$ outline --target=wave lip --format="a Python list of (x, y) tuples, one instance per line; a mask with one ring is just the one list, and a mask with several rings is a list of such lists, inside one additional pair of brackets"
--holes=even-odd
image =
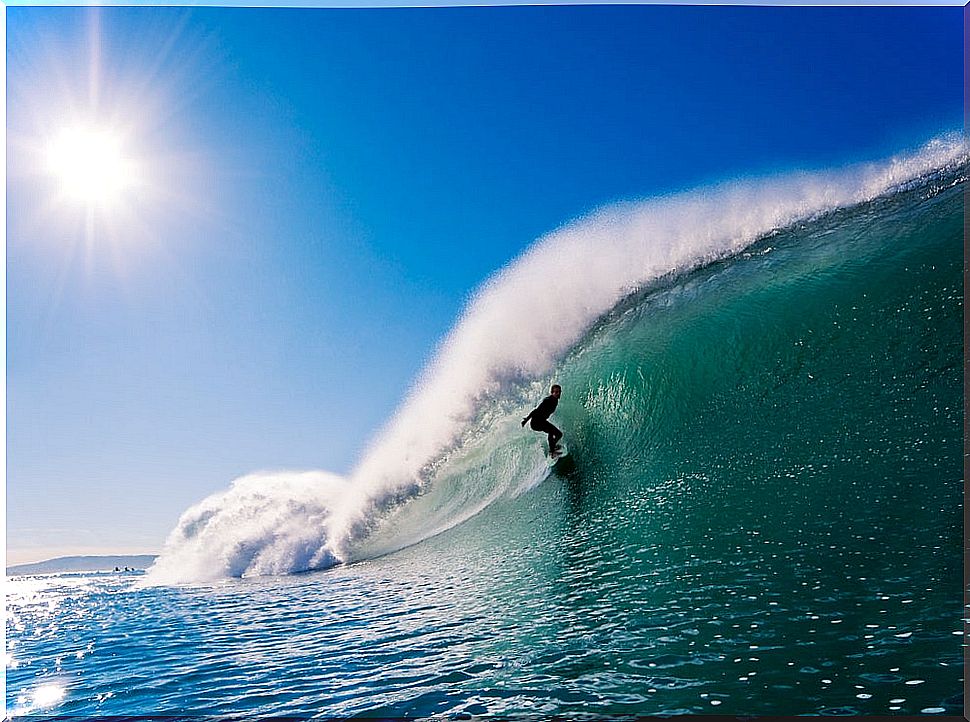
[[(516, 407), (515, 391), (525, 381), (543, 379), (596, 321), (632, 292), (668, 274), (683, 272), (732, 255), (775, 230), (894, 192), (931, 174), (969, 162), (970, 150), (962, 133), (934, 139), (917, 152), (834, 171), (793, 173), (777, 177), (739, 181), (650, 200), (612, 205), (546, 236), (490, 279), (477, 291), (391, 421), (386, 425), (347, 480), (320, 472), (243, 477), (227, 492), (211, 497), (185, 513), (168, 541), (156, 568), (212, 569), (229, 576), (297, 571), (352, 560), (356, 543), (367, 536), (385, 514), (435, 483), (434, 462), (473, 433), (490, 433), (480, 418), (484, 407), (499, 402)], [(249, 493), (255, 478), (276, 491), (264, 498)], [(163, 577), (153, 569), (149, 577)], [(236, 529), (231, 520), (243, 520)]]

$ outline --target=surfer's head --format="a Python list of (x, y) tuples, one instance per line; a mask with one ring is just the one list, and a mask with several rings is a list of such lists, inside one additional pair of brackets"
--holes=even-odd
[(551, 387), (551, 395), (558, 399), (561, 395), (561, 390), (562, 390), (560, 385), (556, 384)]

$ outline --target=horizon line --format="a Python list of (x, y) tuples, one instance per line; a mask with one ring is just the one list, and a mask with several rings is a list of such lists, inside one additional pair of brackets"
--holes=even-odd
[(82, 551), (74, 553), (62, 553), (55, 552), (52, 554), (48, 553), (44, 555), (47, 558), (35, 558), (31, 557), (32, 561), (11, 561), (8, 549), (4, 562), (4, 569), (30, 565), (39, 564), (65, 559), (88, 558), (127, 557), (148, 556), (153, 556), (157, 557), (161, 554), (161, 550), (149, 551), (119, 552), (103, 550), (99, 553), (84, 552), (82, 546)]

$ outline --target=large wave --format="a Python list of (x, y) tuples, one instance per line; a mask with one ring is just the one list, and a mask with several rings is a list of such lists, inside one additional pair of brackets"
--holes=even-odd
[[(968, 162), (970, 151), (962, 135), (935, 139), (918, 151), (884, 161), (832, 171), (800, 173), (734, 182), (659, 198), (610, 206), (544, 237), (479, 288), (388, 425), (382, 429), (348, 478), (322, 472), (287, 472), (250, 475), (234, 481), (230, 489), (208, 498), (184, 512), (147, 579), (153, 583), (177, 583), (237, 576), (286, 573), (323, 568), (419, 541), (475, 514), (501, 494), (516, 493), (541, 480), (548, 469), (536, 444), (515, 443), (518, 414), (546, 382), (558, 362), (598, 320), (632, 293), (665, 276), (687, 271), (735, 254), (776, 230), (903, 189), (929, 174)], [(382, 524), (420, 495), (425, 501), (418, 516), (412, 514), (406, 530), (384, 544), (365, 543)], [(473, 467), (489, 488), (469, 490), (454, 469)], [(528, 314), (522, 311), (524, 298), (529, 300)]]

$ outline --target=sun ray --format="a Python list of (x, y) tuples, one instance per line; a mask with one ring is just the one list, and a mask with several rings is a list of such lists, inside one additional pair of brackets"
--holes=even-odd
[(101, 16), (99, 8), (93, 8), (88, 17), (88, 100), (89, 106), (96, 109), (99, 105), (101, 76)]

